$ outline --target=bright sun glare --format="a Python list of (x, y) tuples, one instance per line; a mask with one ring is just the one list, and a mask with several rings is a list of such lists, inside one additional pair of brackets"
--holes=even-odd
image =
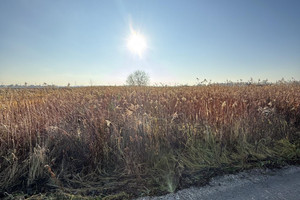
[(127, 42), (127, 46), (129, 50), (133, 53), (139, 55), (137, 56), (142, 57), (143, 52), (145, 51), (147, 47), (147, 43), (145, 37), (143, 35), (136, 31), (132, 29), (131, 30), (131, 34), (128, 39)]

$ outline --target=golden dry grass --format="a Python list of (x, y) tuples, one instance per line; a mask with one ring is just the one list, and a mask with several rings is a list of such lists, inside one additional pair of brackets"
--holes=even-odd
[(206, 183), (208, 178), (216, 174), (225, 173), (252, 167), (267, 166), (276, 166), (287, 163), (299, 163), (300, 151), (300, 86), (296, 84), (279, 84), (281, 85), (251, 86), (220, 86), (216, 85), (192, 87), (105, 87), (22, 89), (0, 89), (0, 189), (0, 193), (10, 194), (16, 192), (30, 195), (55, 191), (67, 199), (74, 195), (125, 198), (169, 192), (192, 185), (200, 185)]

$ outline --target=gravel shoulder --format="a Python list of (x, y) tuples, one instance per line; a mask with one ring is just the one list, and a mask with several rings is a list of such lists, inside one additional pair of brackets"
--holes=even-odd
[(207, 186), (197, 188), (193, 187), (178, 191), (178, 192), (158, 197), (142, 197), (137, 200), (168, 200), (179, 199), (194, 200), (198, 199), (205, 200), (238, 200), (242, 199), (247, 200), (259, 200), (263, 199), (282, 200), (300, 200), (300, 166), (288, 166), (281, 169), (277, 169), (273, 170), (269, 169), (261, 170), (263, 169), (256, 169), (243, 172), (236, 174), (217, 177), (213, 178)]

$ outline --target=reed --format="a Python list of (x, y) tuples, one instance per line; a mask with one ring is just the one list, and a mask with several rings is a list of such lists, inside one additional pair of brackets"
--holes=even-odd
[(97, 87), (25, 89), (0, 89), (0, 197), (23, 196), (38, 195), (51, 198), (54, 196), (68, 199), (93, 197), (118, 199), (166, 193), (190, 186), (206, 184), (210, 177), (224, 173), (228, 173), (255, 167), (276, 167), (286, 164), (300, 164), (300, 85), (292, 83), (260, 86), (222, 86), (218, 85), (183, 87)]

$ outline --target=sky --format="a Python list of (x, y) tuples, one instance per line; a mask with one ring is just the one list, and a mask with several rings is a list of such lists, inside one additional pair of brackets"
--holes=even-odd
[[(220, 82), (255, 79), (274, 81), (284, 78), (288, 80), (295, 79), (300, 81), (300, 0), (140, 0), (16, 0), (0, 0), (0, 84), (31, 84), (80, 85), (125, 85), (127, 76), (136, 70), (142, 70), (149, 74), (152, 85), (163, 84), (175, 85), (186, 84), (193, 85), (204, 79)], [(133, 29), (138, 32), (146, 39), (147, 46), (141, 57), (135, 54), (129, 50), (127, 44)]]

